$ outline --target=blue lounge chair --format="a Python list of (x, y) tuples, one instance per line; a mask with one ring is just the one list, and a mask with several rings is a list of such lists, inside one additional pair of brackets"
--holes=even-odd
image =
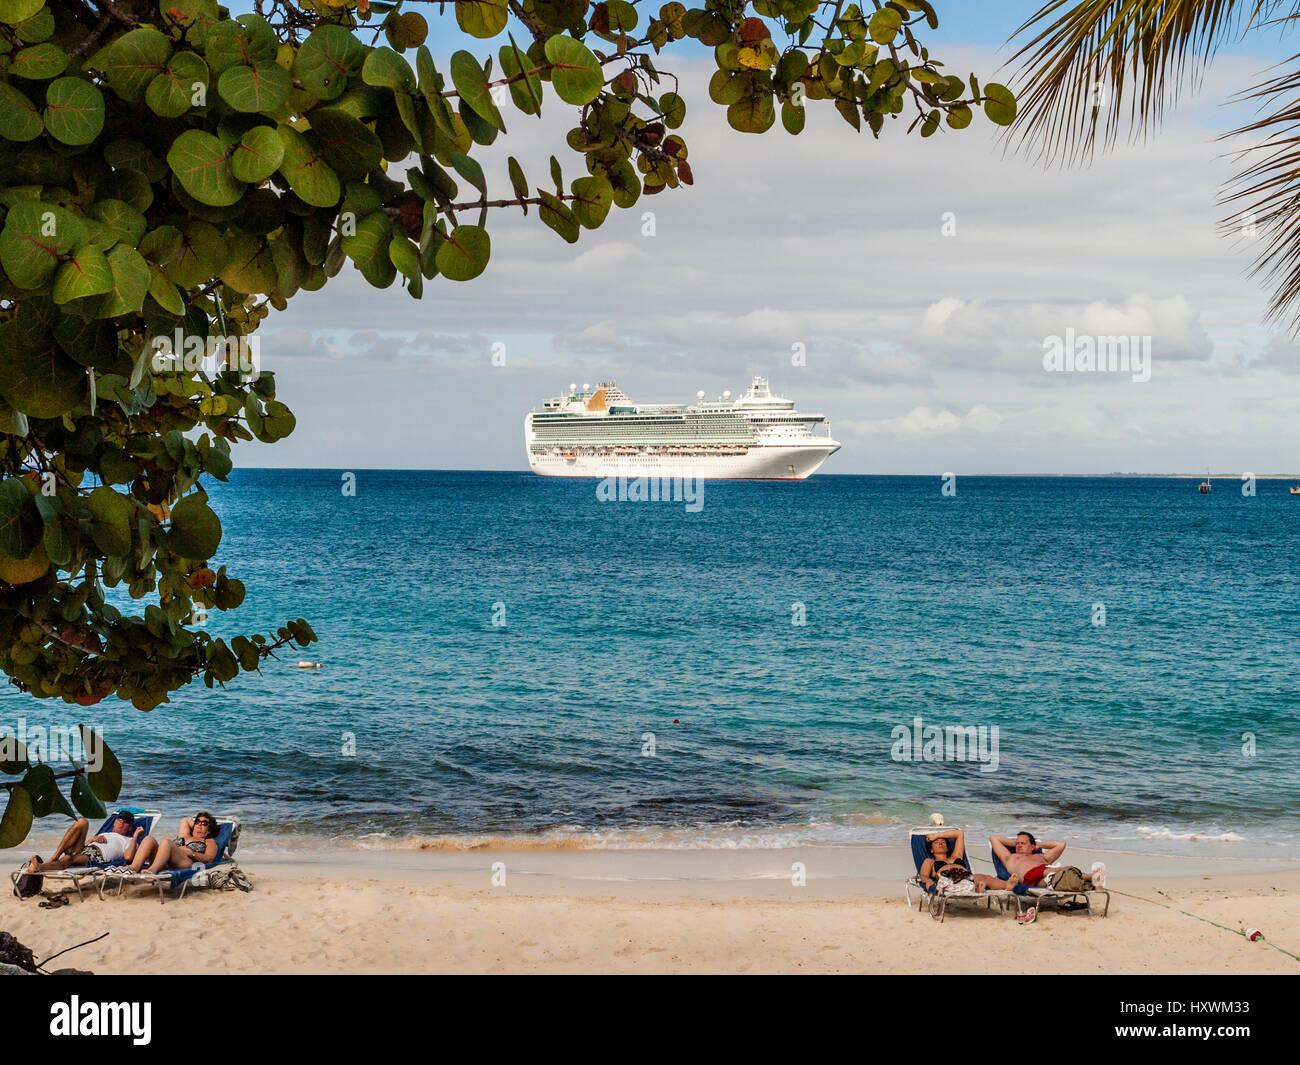
[(127, 884), (145, 884), (158, 887), (160, 902), (165, 902), (165, 890), (178, 891), (182, 899), (189, 886), (218, 888), (231, 881), (247, 890), (247, 879), (233, 859), (240, 833), (240, 821), (233, 816), (217, 817), (217, 855), (210, 864), (197, 863), (185, 869), (167, 869), (155, 873), (147, 869), (135, 873), (124, 864), (106, 871), (108, 878), (117, 880), (119, 896)]
[[(45, 884), (52, 882), (71, 883), (77, 892), (78, 898), (82, 900), (81, 881), (86, 880), (96, 884), (99, 896), (103, 897), (104, 880), (109, 871), (129, 864), (125, 859), (118, 859), (111, 862), (97, 863), (69, 867), (64, 870), (40, 874)], [(161, 819), (160, 811), (118, 805), (97, 831), (88, 835), (88, 839), (96, 835), (105, 835), (111, 831), (118, 811), (125, 811), (134, 814), (136, 827), (144, 827), (145, 835), (150, 834)], [(27, 868), (25, 864), (10, 875), (16, 896), (18, 878), (25, 873)]]
[[(915, 871), (905, 882), (905, 894), (910, 908), (913, 888), (918, 892), (917, 909), (927, 906), (931, 916), (943, 922), (948, 902), (984, 901), (986, 908), (991, 907), (992, 901), (997, 901), (1000, 911), (1011, 896), (1010, 891), (988, 891), (965, 895), (939, 894), (935, 887), (928, 887), (920, 880), (920, 871), (925, 861), (931, 857), (926, 842), (926, 836), (937, 830), (933, 826), (923, 829), (913, 829), (910, 834), (910, 844)], [(969, 856), (964, 853), (959, 863), (971, 872)]]
[[(1086, 905), (1089, 916), (1093, 916), (1092, 895), (1105, 895), (1105, 903), (1101, 916), (1108, 916), (1110, 892), (1103, 888), (1096, 888), (1089, 891), (1061, 891), (1050, 888), (1050, 873), (1048, 887), (1031, 887), (1020, 882), (1010, 893), (1016, 898), (1017, 911), (1021, 911), (1022, 901), (1027, 898), (1032, 899), (1037, 906), (1047, 902), (1060, 902), (1071, 899), (1082, 898)], [(1010, 874), (994, 848), (990, 849), (996, 877), (1001, 880), (1007, 880)], [(1035, 848), (1034, 854), (1043, 854), (1043, 848)]]

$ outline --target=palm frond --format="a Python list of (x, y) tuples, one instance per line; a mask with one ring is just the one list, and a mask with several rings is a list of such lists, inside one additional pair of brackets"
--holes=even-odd
[(1262, 134), (1264, 139), (1239, 151), (1236, 156), (1249, 164), (1232, 179), (1220, 201), (1226, 205), (1235, 205), (1234, 214), (1223, 220), (1222, 228), (1254, 237), (1262, 246), (1249, 273), (1264, 277), (1272, 286), (1268, 319), (1287, 320), (1287, 328), (1294, 334), (1300, 331), (1300, 70), (1300, 54), (1279, 65), (1290, 67), (1290, 71), (1268, 80), (1240, 95), (1237, 99), (1257, 99), (1273, 108), (1268, 114), (1225, 135), (1220, 139)]
[(1127, 124), (1134, 138), (1159, 124), (1166, 108), (1175, 104), (1185, 89), (1196, 89), (1205, 67), (1221, 43), (1237, 31), (1267, 20), (1277, 8), (1287, 7), (1291, 18), (1300, 10), (1297, 0), (1050, 0), (1018, 29), (1012, 39), (1035, 33), (1011, 59), (1022, 63), (1013, 83), (1018, 99), (1019, 118), (1011, 133), (1023, 148), (1036, 149), (1045, 161), (1073, 162), (1091, 156), (1098, 144), (1110, 147)]

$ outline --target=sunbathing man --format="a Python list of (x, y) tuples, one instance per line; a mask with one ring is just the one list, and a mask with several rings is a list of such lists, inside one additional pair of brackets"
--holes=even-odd
[[(1062, 841), (1037, 841), (1031, 833), (1022, 830), (1014, 838), (990, 836), (990, 844), (1010, 875), (1006, 881), (989, 878), (990, 886), (1013, 889), (1022, 883), (1028, 887), (1044, 886), (1044, 881), (1048, 875), (1059, 871), (1054, 865), (1067, 847)], [(1103, 863), (1094, 862), (1090, 873), (1085, 875), (1081, 870), (1076, 870), (1084, 885), (1084, 891), (1105, 887), (1105, 867)], [(1042, 853), (1034, 853), (1041, 848)]]
[(110, 832), (87, 840), (88, 822), (85, 818), (78, 818), (65, 834), (51, 860), (43, 862), (38, 855), (30, 860), (27, 871), (31, 874), (60, 871), (72, 866), (84, 866), (94, 863), (105, 863), (124, 858), (130, 860), (135, 854), (135, 840), (131, 835), (134, 825), (134, 815), (120, 810), (116, 815)]
[[(937, 884), (939, 875), (947, 869), (960, 868), (964, 873), (966, 869), (961, 861), (965, 852), (964, 833), (960, 828), (927, 834), (926, 841), (930, 857), (923, 862), (919, 874), (921, 882), (928, 892)], [(977, 892), (982, 892), (991, 887), (996, 888), (1003, 885), (996, 878), (983, 874), (971, 874)], [(951, 838), (954, 842), (950, 856), (948, 842)]]

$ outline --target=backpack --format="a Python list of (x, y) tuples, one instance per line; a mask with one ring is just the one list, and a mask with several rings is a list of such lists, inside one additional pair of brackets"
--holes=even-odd
[(13, 892), (17, 897), (25, 899), (39, 894), (43, 886), (43, 874), (22, 873), (18, 880)]

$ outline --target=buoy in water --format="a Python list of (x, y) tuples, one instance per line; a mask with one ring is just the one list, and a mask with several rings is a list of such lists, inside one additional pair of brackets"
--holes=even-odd
[(322, 668), (322, 663), (303, 660), (297, 663), (297, 668), (302, 669), (317, 669)]

